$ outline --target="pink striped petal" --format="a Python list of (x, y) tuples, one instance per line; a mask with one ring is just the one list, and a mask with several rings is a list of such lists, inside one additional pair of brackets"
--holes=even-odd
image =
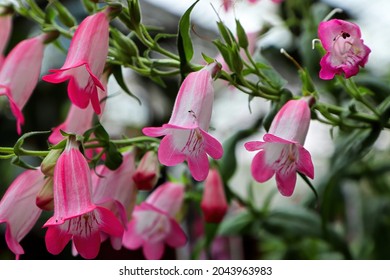
[(266, 150), (262, 150), (257, 153), (253, 159), (251, 166), (251, 171), (252, 175), (256, 181), (261, 183), (265, 182), (271, 178), (275, 173), (274, 169), (266, 162)]

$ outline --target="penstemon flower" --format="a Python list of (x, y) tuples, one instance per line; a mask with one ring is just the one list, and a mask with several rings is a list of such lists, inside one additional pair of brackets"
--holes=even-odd
[(141, 160), (132, 178), (133, 178), (135, 184), (138, 190), (152, 190), (155, 185), (156, 185), (159, 178), (160, 172), (160, 166), (158, 161), (157, 154), (153, 151), (147, 151), (141, 159)]
[(257, 182), (264, 182), (268, 180), (275, 174), (278, 189), (281, 194), (285, 196), (291, 196), (294, 190), (296, 182), (296, 173), (297, 171), (313, 179), (314, 177), (314, 169), (310, 154), (303, 146), (308, 130), (310, 122), (310, 109), (306, 100), (302, 99), (298, 100), (291, 100), (286, 103), (277, 114), (272, 123), (268, 133), (264, 135), (263, 141), (253, 141), (245, 143), (245, 148), (249, 151), (259, 151), (254, 158), (252, 162), (251, 169), (252, 175)]
[(123, 238), (123, 245), (127, 248), (133, 250), (143, 247), (143, 254), (148, 259), (160, 259), (164, 252), (165, 244), (175, 248), (184, 246), (187, 241), (186, 235), (174, 218), (181, 207), (184, 196), (184, 187), (180, 184), (167, 182), (156, 189), (146, 200), (146, 201), (135, 207), (132, 218), (127, 225)]
[(20, 174), (12, 183), (7, 190), (0, 202), (0, 223), (6, 222), (7, 226), (5, 235), (7, 244), (11, 251), (19, 258), (19, 255), (24, 254), (24, 250), (20, 244), (20, 242), (32, 228), (37, 221), (42, 211), (36, 204), (36, 197), (40, 190), (44, 184), (44, 176), (40, 170), (27, 170)]
[(5, 59), (0, 71), (0, 95), (5, 95), (8, 97), (13, 115), (16, 117), (17, 123), (17, 132), (21, 134), (21, 127), (24, 123), (24, 117), (22, 113), (23, 108), (32, 94), (34, 89), (38, 82), (43, 57), (44, 45), (47, 36), (44, 34), (33, 38), (24, 40), (14, 47)]
[(68, 89), (68, 96), (73, 104), (81, 108), (86, 108), (90, 102), (94, 110), (97, 114), (101, 113), (98, 95), (98, 89), (105, 90), (100, 78), (103, 72), (108, 51), (109, 31), (109, 20), (106, 12), (99, 12), (90, 16), (83, 20), (77, 29), (71, 42), (67, 57), (64, 64), (61, 69), (51, 70), (52, 74), (45, 75), (42, 80), (53, 83), (60, 83), (69, 80)]
[(100, 232), (104, 232), (110, 235), (120, 237), (123, 233), (123, 227), (114, 214), (109, 210), (103, 207), (97, 206), (91, 200), (92, 182), (90, 171), (86, 160), (79, 150), (77, 144), (73, 139), (69, 139), (67, 146), (64, 151), (58, 159), (54, 172), (54, 184), (53, 188), (54, 196), (54, 215), (43, 226), (48, 228), (46, 234), (45, 239), (47, 250), (53, 254), (59, 254), (71, 239), (75, 247), (82, 257), (89, 259), (95, 258), (99, 252), (101, 240)]
[(319, 24), (318, 31), (319, 38), (324, 48), (327, 52), (320, 62), (321, 68), (319, 75), (320, 79), (328, 80), (333, 79), (336, 74), (340, 75), (344, 73), (346, 79), (359, 73), (359, 67), (364, 67), (367, 62), (371, 50), (363, 42), (361, 38), (361, 32), (359, 26), (353, 23), (342, 20), (333, 19)]
[(161, 127), (147, 127), (142, 130), (144, 134), (153, 137), (165, 136), (161, 142), (158, 151), (158, 156), (159, 160), (163, 165), (172, 166), (179, 164), (186, 160), (190, 171), (195, 180), (201, 181), (206, 178), (209, 170), (209, 163), (207, 154), (216, 159), (222, 158), (223, 152), (223, 148), (219, 141), (212, 137), (208, 132), (212, 112), (212, 108), (214, 97), (214, 90), (212, 84), (212, 76), (215, 71), (219, 71), (219, 66), (215, 63), (209, 65), (197, 72), (190, 73), (183, 82), (181, 86), (175, 102), (172, 114), (169, 122)]

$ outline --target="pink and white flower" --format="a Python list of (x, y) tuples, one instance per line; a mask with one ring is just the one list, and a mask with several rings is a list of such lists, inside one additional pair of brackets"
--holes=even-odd
[(333, 19), (319, 24), (318, 31), (319, 38), (323, 46), (327, 53), (320, 61), (321, 69), (319, 75), (320, 79), (328, 80), (333, 79), (336, 74), (340, 75), (344, 73), (346, 79), (359, 73), (359, 67), (364, 67), (367, 62), (371, 50), (363, 42), (361, 38), (361, 32), (359, 26), (353, 23), (342, 20)]
[(12, 27), (12, 16), (11, 14), (8, 14), (4, 15), (0, 15), (0, 69), (1, 69), (4, 59), (3, 54), (11, 33)]
[(294, 190), (296, 182), (296, 172), (300, 172), (310, 178), (314, 179), (314, 169), (310, 154), (303, 146), (309, 128), (310, 120), (310, 109), (306, 100), (302, 99), (298, 100), (291, 100), (286, 103), (277, 114), (272, 123), (268, 133), (263, 136), (263, 141), (253, 141), (245, 143), (245, 148), (249, 151), (259, 151), (254, 158), (250, 169), (255, 180), (262, 183), (268, 180), (275, 174), (278, 189), (281, 194), (285, 196), (291, 196)]
[(11, 251), (15, 254), (18, 260), (20, 254), (24, 254), (24, 250), (20, 244), (20, 242), (31, 230), (37, 221), (42, 211), (41, 209), (36, 206), (36, 197), (40, 190), (44, 184), (44, 176), (40, 170), (27, 170), (20, 174), (12, 183), (7, 190), (0, 202), (0, 223), (6, 223), (6, 235), (5, 233), (6, 242)]
[(100, 79), (103, 72), (108, 52), (109, 36), (109, 22), (108, 15), (104, 12), (99, 12), (90, 16), (83, 20), (77, 29), (71, 42), (67, 57), (64, 64), (61, 69), (51, 70), (52, 74), (44, 76), (43, 80), (53, 83), (60, 83), (69, 80), (68, 89), (68, 95), (72, 103), (78, 107), (82, 108), (86, 108), (90, 102), (94, 110), (97, 114), (101, 113), (98, 95), (98, 88), (104, 91), (105, 89)]
[(219, 141), (212, 137), (208, 132), (212, 113), (212, 109), (214, 97), (214, 90), (212, 84), (212, 75), (220, 69), (217, 64), (213, 63), (197, 72), (190, 73), (183, 82), (181, 86), (175, 102), (172, 114), (169, 122), (161, 127), (147, 127), (142, 130), (144, 134), (153, 137), (165, 136), (161, 142), (158, 151), (158, 157), (161, 164), (168, 166), (174, 166), (186, 160), (190, 171), (195, 180), (201, 181), (206, 178), (209, 170), (209, 163), (207, 155), (215, 159), (221, 158), (223, 154), (223, 148)]
[(24, 123), (24, 117), (22, 113), (23, 108), (27, 102), (38, 82), (43, 57), (45, 34), (39, 36), (21, 41), (18, 45), (15, 46), (5, 59), (0, 71), (0, 95), (5, 95), (8, 97), (13, 115), (16, 117), (17, 123), (17, 132), (21, 134), (21, 127)]
[(69, 139), (65, 150), (58, 159), (54, 172), (54, 215), (43, 226), (48, 228), (46, 234), (45, 239), (47, 250), (53, 254), (59, 254), (71, 239), (75, 247), (82, 257), (89, 259), (95, 258), (99, 252), (101, 240), (100, 232), (104, 232), (110, 235), (120, 237), (123, 233), (123, 226), (112, 212), (104, 207), (96, 206), (91, 200), (92, 183), (90, 171), (88, 164), (84, 156), (80, 152), (76, 143), (73, 139)]
[(135, 207), (132, 218), (128, 224), (123, 237), (123, 246), (134, 251), (142, 246), (144, 256), (148, 259), (160, 259), (163, 255), (166, 244), (174, 248), (184, 246), (187, 241), (186, 236), (180, 226), (174, 218), (180, 209), (184, 198), (184, 187), (180, 184), (167, 182), (156, 189), (146, 200), (146, 201)]

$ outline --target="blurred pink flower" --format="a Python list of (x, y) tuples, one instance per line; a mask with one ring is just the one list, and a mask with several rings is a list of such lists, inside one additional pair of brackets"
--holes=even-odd
[(101, 240), (100, 232), (104, 232), (110, 235), (120, 237), (123, 233), (123, 227), (116, 217), (111, 211), (103, 207), (97, 206), (91, 201), (91, 193), (92, 183), (90, 171), (86, 160), (79, 150), (76, 141), (69, 139), (67, 146), (59, 158), (54, 171), (54, 215), (43, 226), (48, 228), (46, 234), (45, 239), (47, 250), (53, 254), (59, 254), (64, 248), (68, 242), (72, 239), (75, 247), (82, 257), (89, 259), (95, 258), (99, 252)]
[(36, 206), (36, 197), (40, 190), (44, 184), (44, 176), (40, 170), (27, 170), (20, 174), (12, 183), (7, 190), (0, 202), (0, 223), (6, 222), (7, 226), (5, 235), (7, 244), (11, 251), (15, 254), (18, 260), (19, 256), (20, 255), (25, 253), (19, 242), (23, 239), (36, 223), (42, 211), (41, 209)]
[(268, 180), (275, 174), (278, 189), (281, 194), (285, 196), (291, 196), (294, 190), (296, 182), (296, 171), (300, 172), (310, 178), (314, 179), (314, 169), (310, 154), (303, 146), (308, 130), (310, 122), (310, 109), (306, 100), (302, 99), (298, 100), (291, 100), (286, 103), (277, 114), (272, 123), (269, 132), (263, 136), (263, 141), (253, 141), (245, 143), (245, 148), (249, 151), (255, 151), (260, 150), (253, 159), (251, 167), (252, 175), (257, 182), (264, 182)]
[(43, 80), (53, 83), (60, 83), (69, 80), (68, 89), (68, 96), (73, 104), (80, 108), (86, 108), (91, 101), (93, 109), (97, 114), (101, 113), (97, 89), (98, 88), (104, 91), (105, 89), (101, 81), (99, 80), (103, 72), (108, 52), (109, 32), (109, 22), (108, 17), (105, 12), (99, 12), (84, 19), (77, 29), (71, 42), (67, 57), (64, 64), (61, 69), (49, 70), (53, 73), (43, 77)]
[(205, 221), (211, 223), (220, 223), (224, 217), (228, 209), (228, 206), (225, 194), (223, 182), (218, 170), (212, 167), (204, 183), (204, 189), (201, 204), (201, 208), (204, 215)]
[(12, 16), (11, 14), (7, 14), (5, 15), (0, 15), (0, 69), (1, 69), (4, 59), (3, 55), (4, 51), (5, 48), (7, 44), (11, 33), (12, 27)]
[(132, 178), (133, 178), (135, 184), (138, 190), (146, 190), (151, 191), (157, 182), (160, 174), (160, 166), (158, 161), (157, 154), (153, 151), (147, 151), (143, 156)]
[(184, 198), (184, 185), (167, 182), (156, 189), (146, 200), (146, 201), (135, 207), (132, 218), (128, 224), (123, 237), (123, 243), (124, 247), (133, 250), (143, 247), (143, 253), (146, 259), (160, 259), (163, 255), (166, 244), (174, 248), (183, 246), (187, 243), (187, 238), (180, 226), (174, 218), (180, 209)]
[(145, 135), (153, 137), (165, 136), (161, 142), (158, 151), (158, 156), (159, 160), (163, 165), (172, 166), (179, 164), (186, 160), (190, 171), (195, 180), (200, 181), (204, 180), (207, 176), (209, 169), (209, 163), (207, 154), (216, 159), (222, 158), (223, 153), (223, 149), (220, 142), (207, 133), (210, 122), (214, 97), (214, 90), (212, 84), (212, 75), (219, 70), (218, 64), (214, 63), (209, 65), (197, 72), (193, 72), (188, 75), (181, 86), (175, 102), (172, 114), (169, 122), (161, 127), (147, 127), (142, 130)]
[(320, 62), (321, 68), (319, 75), (320, 79), (328, 80), (333, 79), (336, 74), (340, 75), (344, 73), (346, 78), (356, 75), (359, 71), (359, 66), (364, 67), (367, 62), (371, 50), (363, 43), (359, 26), (353, 23), (336, 19), (335, 19), (319, 23), (318, 32), (319, 38), (324, 48), (327, 52)]
[(45, 34), (33, 38), (24, 40), (14, 47), (10, 53), (7, 56), (0, 70), (0, 95), (6, 95), (9, 99), (12, 112), (17, 121), (17, 132), (21, 134), (21, 127), (24, 123), (24, 117), (22, 113), (22, 109), (26, 104), (38, 82), (43, 57)]

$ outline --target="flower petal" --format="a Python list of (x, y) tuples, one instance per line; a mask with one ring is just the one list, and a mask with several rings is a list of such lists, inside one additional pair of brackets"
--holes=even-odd
[(141, 236), (137, 233), (136, 229), (137, 223), (137, 218), (133, 217), (131, 221), (127, 224), (127, 228), (124, 233), (123, 235), (122, 242), (123, 246), (131, 250), (135, 250), (139, 248), (143, 245), (144, 241)]
[(293, 193), (295, 187), (296, 181), (296, 174), (295, 170), (292, 170), (291, 172), (285, 173), (280, 172), (276, 173), (276, 180), (278, 189), (280, 193), (284, 196), (291, 196)]
[(204, 130), (200, 129), (200, 131), (203, 137), (204, 149), (207, 154), (211, 157), (215, 159), (220, 159), (223, 155), (223, 148), (220, 142), (216, 139), (206, 132)]
[(45, 239), (46, 247), (49, 253), (54, 254), (52, 255), (57, 255), (62, 252), (65, 247), (70, 240), (72, 236), (73, 235), (69, 234), (59, 226), (55, 225), (56, 226), (49, 226), (46, 232)]
[(166, 237), (166, 243), (170, 246), (176, 248), (176, 247), (180, 247), (185, 245), (187, 241), (187, 237), (184, 232), (182, 228), (180, 226), (175, 220), (171, 219), (171, 230), (170, 234)]
[(178, 164), (183, 162), (186, 158), (184, 154), (179, 151), (174, 145), (174, 137), (170, 134), (169, 134), (164, 137), (160, 143), (160, 145), (158, 151), (158, 157), (161, 164), (168, 166), (174, 166)]
[(251, 151), (256, 151), (262, 149), (265, 143), (266, 142), (258, 141), (251, 141), (244, 144), (244, 145), (246, 149), (246, 150)]
[(298, 171), (312, 179), (314, 178), (314, 168), (311, 157), (310, 153), (303, 147), (299, 147), (299, 160), (297, 164), (297, 169)]
[(95, 210), (98, 215), (99, 219), (99, 230), (100, 230), (112, 236), (121, 237), (123, 234), (123, 227), (122, 225), (113, 213), (109, 210), (103, 207), (98, 206)]
[(209, 170), (209, 161), (206, 153), (205, 152), (201, 152), (197, 155), (192, 157), (191, 156), (187, 156), (187, 160), (189, 169), (191, 174), (195, 180), (200, 181), (201, 181), (205, 180), (208, 174)]
[(255, 156), (253, 159), (251, 166), (251, 172), (254, 179), (258, 182), (263, 183), (261, 182), (265, 182), (268, 180), (273, 176), (275, 172), (271, 165), (267, 164), (266, 159), (266, 151), (264, 150), (260, 150)]
[(86, 238), (82, 236), (78, 235), (74, 235), (73, 238), (74, 245), (78, 252), (83, 258), (88, 259), (94, 259), (98, 255), (100, 248), (101, 239), (100, 238), (100, 232), (98, 231), (94, 231)]
[(143, 253), (146, 259), (151, 260), (156, 260), (161, 259), (161, 258), (163, 255), (165, 247), (163, 242), (159, 242), (155, 243), (145, 243), (143, 247)]

